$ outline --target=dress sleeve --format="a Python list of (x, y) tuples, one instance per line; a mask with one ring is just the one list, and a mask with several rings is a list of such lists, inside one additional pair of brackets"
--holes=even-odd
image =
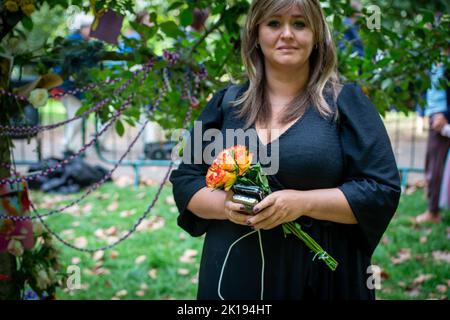
[(340, 139), (342, 147), (345, 167), (343, 183), (338, 187), (344, 194), (358, 222), (362, 247), (371, 256), (379, 242), (398, 206), (401, 191), (399, 174), (388, 135), (378, 112), (375, 107), (358, 86), (354, 84), (346, 84), (339, 96), (337, 102), (340, 119)]
[[(209, 165), (204, 163), (202, 155), (207, 143), (202, 143), (201, 154), (195, 154), (198, 148), (194, 148), (194, 141), (193, 136), (194, 128), (190, 132), (190, 137), (187, 141), (186, 147), (191, 149), (190, 163), (182, 162), (176, 170), (172, 171), (169, 179), (172, 184), (172, 189), (175, 202), (179, 212), (178, 221), (178, 225), (186, 231), (192, 236), (200, 236), (204, 234), (208, 228), (209, 220), (201, 218), (196, 215), (187, 209), (187, 205), (195, 193), (206, 186), (205, 178)], [(226, 88), (216, 93), (206, 106), (196, 121), (201, 122), (202, 134), (208, 129), (215, 128), (220, 130), (222, 125), (223, 117), (221, 106), (222, 101)], [(197, 164), (200, 161), (194, 161), (194, 159), (201, 159), (201, 163)]]

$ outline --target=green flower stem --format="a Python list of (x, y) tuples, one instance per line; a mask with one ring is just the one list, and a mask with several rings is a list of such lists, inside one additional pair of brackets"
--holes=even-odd
[(291, 233), (295, 235), (307, 245), (319, 258), (319, 259), (323, 260), (332, 271), (335, 271), (338, 265), (337, 261), (332, 257), (312, 238), (305, 232), (301, 228), (299, 225), (293, 222), (283, 224), (283, 228), (286, 234)]

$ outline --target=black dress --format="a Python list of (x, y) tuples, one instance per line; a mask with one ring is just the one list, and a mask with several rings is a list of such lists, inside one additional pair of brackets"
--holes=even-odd
[[(280, 226), (268, 231), (261, 230), (261, 240), (264, 256), (264, 283), (262, 288), (262, 260), (258, 235), (254, 233), (241, 240), (231, 251), (221, 279), (221, 294), (224, 299), (259, 299), (263, 288), (263, 299), (375, 299), (374, 291), (367, 283), (372, 274), (368, 271), (373, 253), (397, 208), (401, 191), (399, 175), (388, 136), (377, 110), (356, 84), (345, 84), (335, 104), (326, 96), (331, 106), (339, 111), (339, 121), (323, 118), (315, 108), (308, 108), (300, 119), (279, 137), (280, 161), (278, 173), (268, 177), (272, 191), (283, 189), (311, 190), (337, 187), (344, 193), (358, 221), (358, 225), (348, 225), (302, 217), (298, 220), (304, 230), (338, 261), (339, 267), (333, 272), (321, 261), (298, 239), (290, 234), (286, 239)], [(203, 163), (198, 165), (181, 163), (177, 170), (173, 171), (170, 177), (173, 187), (173, 193), (179, 211), (178, 224), (192, 236), (199, 236), (206, 233), (200, 267), (198, 299), (219, 299), (218, 284), (225, 257), (231, 244), (239, 238), (251, 231), (249, 227), (238, 225), (226, 220), (205, 220), (195, 215), (185, 207), (196, 192), (206, 186), (205, 177), (208, 165)], [(216, 128), (221, 130), (243, 128), (244, 122), (234, 116), (231, 108), (222, 109), (221, 104), (225, 88), (214, 96), (205, 108), (198, 120), (203, 122), (203, 129)]]

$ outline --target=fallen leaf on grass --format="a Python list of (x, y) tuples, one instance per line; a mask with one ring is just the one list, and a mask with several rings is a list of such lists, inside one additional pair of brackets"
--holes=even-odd
[(97, 198), (101, 200), (106, 200), (110, 198), (110, 194), (108, 193), (101, 193), (97, 195)]
[(115, 293), (115, 296), (118, 297), (123, 297), (127, 295), (128, 294), (127, 290), (123, 289), (124, 290), (121, 290)]
[(143, 297), (145, 294), (145, 292), (141, 290), (138, 291), (137, 292), (136, 290), (135, 295), (139, 297)]
[(154, 269), (149, 270), (148, 275), (151, 279), (155, 280), (157, 277), (157, 269), (153, 268)]
[(382, 280), (386, 280), (389, 279), (389, 274), (383, 269), (381, 269), (380, 276)]
[(114, 184), (120, 188), (125, 188), (123, 187), (131, 186), (134, 182), (133, 178), (129, 176), (121, 176), (115, 179), (114, 180)]
[(112, 212), (117, 210), (119, 206), (119, 203), (116, 201), (114, 201), (108, 205), (107, 210), (107, 211)]
[(189, 274), (189, 270), (184, 268), (179, 268), (177, 271), (178, 274), (184, 276), (188, 275)]
[(144, 193), (146, 192), (141, 192), (136, 195), (136, 199), (140, 200), (144, 199), (146, 194)]
[(83, 284), (81, 284), (80, 287), (81, 290), (85, 290), (89, 289), (89, 284), (85, 283)]
[(105, 234), (108, 236), (113, 236), (117, 235), (117, 231), (118, 231), (116, 227), (114, 226), (111, 227), (105, 230)]
[(415, 256), (415, 260), (418, 261), (423, 261), (424, 259), (424, 255), (420, 254), (418, 254)]
[(175, 205), (175, 201), (173, 196), (168, 196), (167, 198), (166, 196), (165, 203), (168, 205)]
[(447, 287), (446, 285), (441, 284), (436, 286), (436, 290), (440, 293), (446, 293), (448, 288)]
[(199, 273), (197, 272), (190, 280), (191, 283), (194, 284), (198, 284)]
[(416, 190), (417, 192), (417, 187), (415, 186), (410, 186), (412, 187), (408, 187), (405, 192), (405, 195), (410, 195), (414, 193)]
[(115, 259), (119, 256), (119, 252), (115, 251), (111, 251), (109, 255), (110, 260), (111, 259)]
[(89, 269), (85, 268), (87, 269), (83, 269), (83, 273), (89, 276), (91, 276), (95, 275), (94, 271), (93, 271), (90, 269)]
[(84, 237), (79, 237), (75, 239), (75, 246), (79, 247), (80, 248), (85, 248), (87, 246), (88, 242), (86, 238)]
[(105, 233), (103, 229), (97, 229), (94, 233), (95, 236), (100, 239), (104, 239), (106, 237)]
[(79, 215), (81, 211), (80, 207), (76, 204), (72, 206), (67, 208), (66, 210), (65, 208), (65, 212), (76, 215)]
[(185, 263), (191, 263), (195, 262), (194, 258), (197, 254), (197, 250), (190, 249), (186, 249), (183, 254), (179, 259), (180, 262)]
[(434, 260), (438, 261), (442, 261), (448, 263), (450, 263), (450, 252), (445, 251), (433, 251), (432, 253)]
[(142, 263), (146, 260), (146, 256), (144, 255), (140, 255), (142, 256), (138, 256), (135, 260), (135, 264), (138, 265)]
[(145, 283), (141, 283), (140, 285), (140, 289), (143, 290), (147, 290), (148, 289), (148, 285)]
[(414, 288), (410, 290), (408, 290), (408, 295), (413, 298), (415, 298), (419, 296), (421, 292), (419, 288)]
[(92, 258), (94, 261), (98, 261), (102, 259), (103, 259), (104, 255), (104, 251), (98, 251), (94, 253), (92, 257)]
[(152, 217), (148, 219), (144, 219), (139, 225), (136, 230), (139, 232), (144, 231), (153, 231), (161, 228), (164, 226), (165, 222), (164, 218), (157, 216), (152, 216)]
[(125, 210), (120, 213), (120, 217), (124, 218), (134, 215), (136, 213), (136, 209), (131, 209), (133, 210)]
[(76, 221), (72, 223), (71, 226), (75, 228), (79, 226), (80, 224), (80, 222), (78, 221)]
[(109, 275), (111, 274), (110, 270), (102, 267), (95, 269), (94, 272), (95, 275), (102, 275), (104, 274)]
[(77, 257), (74, 257), (71, 259), (71, 263), (74, 264), (79, 264), (81, 260), (79, 260), (81, 259)]
[(430, 274), (421, 274), (413, 280), (413, 285), (416, 286), (420, 285), (426, 281), (434, 277), (434, 275)]
[(82, 209), (83, 213), (89, 213), (91, 212), (93, 207), (92, 204), (86, 204)]
[(423, 244), (427, 242), (428, 240), (427, 236), (421, 236), (420, 239), (420, 243)]
[(62, 236), (66, 237), (66, 239), (70, 240), (74, 238), (75, 233), (73, 229), (65, 229), (67, 230), (63, 230), (61, 233)]
[(391, 260), (393, 264), (398, 264), (403, 263), (411, 259), (411, 250), (407, 248), (402, 248), (397, 252), (397, 256), (396, 257), (392, 257)]
[(155, 180), (151, 179), (142, 179), (141, 182), (142, 185), (147, 186), (154, 186), (158, 184)]
[(111, 237), (107, 237), (106, 240), (108, 245), (111, 245), (115, 243), (119, 240), (119, 237), (115, 236), (109, 236)]

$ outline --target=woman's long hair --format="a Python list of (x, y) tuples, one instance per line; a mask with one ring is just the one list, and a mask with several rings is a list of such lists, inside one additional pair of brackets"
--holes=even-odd
[(267, 96), (264, 60), (264, 56), (257, 44), (259, 25), (271, 16), (293, 6), (298, 6), (305, 16), (306, 24), (313, 32), (315, 45), (309, 59), (310, 69), (309, 80), (303, 91), (291, 101), (280, 120), (282, 124), (286, 124), (300, 117), (309, 105), (314, 106), (323, 117), (330, 117), (335, 113), (324, 97), (324, 93), (330, 93), (334, 101), (336, 101), (340, 86), (337, 69), (336, 48), (322, 9), (318, 0), (254, 0), (250, 8), (242, 37), (242, 48), (241, 52), (243, 61), (249, 81), (249, 87), (239, 99), (234, 102), (234, 106), (241, 105), (236, 111), (239, 118), (245, 119), (247, 128), (257, 122), (267, 126), (271, 117), (269, 100)]

